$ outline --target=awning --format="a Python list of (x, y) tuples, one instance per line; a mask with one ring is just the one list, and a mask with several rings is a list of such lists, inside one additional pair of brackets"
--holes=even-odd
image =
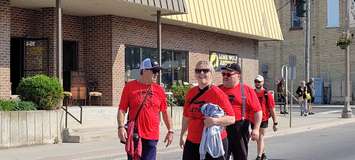
[[(158, 10), (160, 10), (162, 15), (168, 15), (181, 14), (186, 12), (186, 8), (184, 0), (62, 0), (62, 6), (64, 14), (80, 16), (87, 16), (110, 15), (114, 15), (118, 16), (135, 18), (140, 19), (152, 21), (156, 20), (155, 16)], [(37, 9), (51, 7), (55, 7), (55, 0), (11, 0), (10, 5), (14, 7), (24, 8), (31, 9)]]
[(283, 40), (283, 38), (274, 0), (186, 0), (186, 4), (188, 12), (187, 14), (167, 16), (163, 16), (163, 22), (165, 23), (204, 30), (225, 34), (261, 40)]

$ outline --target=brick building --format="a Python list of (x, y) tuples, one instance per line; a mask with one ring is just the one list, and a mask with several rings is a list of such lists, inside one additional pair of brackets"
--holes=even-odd
[[(208, 60), (211, 53), (224, 56), (249, 58), (247, 65), (252, 63), (249, 76), (257, 74), (256, 58), (258, 51), (258, 40), (283, 40), (273, 1), (269, 0), (254, 3), (248, 2), (243, 3), (230, 0), (225, 0), (218, 2), (214, 0), (201, 1), (189, 0), (170, 0), (166, 1), (152, 0), (135, 1), (127, 0), (112, 0), (104, 1), (98, 0), (88, 1), (80, 0), (78, 1), (63, 1), (62, 31), (63, 35), (63, 81), (64, 89), (70, 89), (71, 81), (71, 75), (72, 71), (84, 73), (86, 81), (94, 81), (97, 85), (97, 90), (102, 92), (104, 105), (117, 105), (120, 93), (126, 81), (138, 77), (139, 62), (146, 57), (152, 57), (158, 60), (159, 56), (156, 49), (157, 45), (157, 26), (154, 15), (159, 10), (166, 15), (162, 17), (162, 64), (163, 68), (162, 75), (162, 81), (167, 85), (178, 82), (193, 82), (193, 68), (198, 60)], [(14, 92), (19, 80), (23, 77), (40, 73), (56, 76), (57, 50), (57, 22), (58, 16), (55, 6), (55, 0), (43, 1), (0, 0), (0, 98), (8, 98)], [(221, 78), (216, 75), (216, 83), (220, 83)], [(251, 18), (255, 15), (259, 18)], [(267, 13), (268, 17), (262, 16)]]
[[(311, 36), (310, 71), (310, 77), (319, 80), (316, 96), (320, 98), (318, 103), (340, 103), (344, 101), (345, 91), (345, 51), (336, 46), (336, 42), (340, 35), (344, 32), (345, 14), (345, 1), (339, 0), (311, 0)], [(296, 88), (300, 81), (304, 79), (305, 62), (304, 57), (305, 32), (303, 19), (298, 18), (295, 13), (294, 0), (289, 1), (279, 0), (275, 0), (275, 2), (283, 35), (284, 35), (284, 41), (276, 42), (269, 42), (265, 41), (259, 43), (258, 59), (260, 60), (261, 67), (268, 79), (270, 88), (275, 87), (275, 81), (281, 78), (281, 68), (283, 64), (287, 64), (289, 55), (292, 54), (297, 56), (297, 79), (294, 84)], [(354, 43), (351, 44), (350, 59), (351, 68), (352, 90), (355, 91), (355, 66), (353, 65), (355, 61), (354, 56), (355, 56)], [(352, 101), (355, 101), (354, 92), (352, 92)], [(351, 32), (354, 33), (354, 28), (351, 28)]]

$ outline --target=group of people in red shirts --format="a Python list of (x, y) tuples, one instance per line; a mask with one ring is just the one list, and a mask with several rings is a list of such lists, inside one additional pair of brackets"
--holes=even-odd
[[(236, 160), (247, 160), (249, 139), (257, 141), (257, 160), (266, 160), (264, 145), (264, 140), (265, 130), (268, 126), (268, 121), (271, 116), (273, 120), (273, 130), (276, 131), (278, 123), (274, 107), (275, 105), (273, 95), (266, 90), (263, 86), (264, 78), (259, 75), (254, 79), (255, 89), (241, 82), (242, 69), (238, 63), (231, 63), (221, 68), (221, 72), (223, 79), (223, 83), (217, 86), (212, 83), (214, 73), (214, 69), (209, 61), (200, 61), (196, 64), (194, 76), (197, 82), (197, 86), (191, 88), (187, 93), (185, 99), (179, 145), (183, 150), (182, 160), (201, 160), (201, 140), (204, 135), (204, 129), (213, 126), (221, 126), (223, 129), (218, 133), (222, 142), (223, 155), (218, 155), (212, 154), (213, 150), (208, 150), (204, 158), (208, 160), (229, 160), (231, 156)], [(168, 131), (164, 141), (168, 147), (172, 142), (174, 131), (172, 127), (172, 123), (167, 110), (166, 98), (163, 90), (156, 82), (160, 68), (159, 64), (155, 62), (152, 59), (148, 58), (142, 62), (140, 69), (140, 79), (128, 82), (125, 86), (122, 94), (117, 117), (118, 125), (118, 136), (122, 143), (126, 143), (126, 151), (129, 159), (152, 160), (156, 160), (156, 147), (159, 137), (159, 117), (161, 113)], [(201, 111), (201, 107), (206, 104), (215, 104), (224, 114), (223, 116), (213, 117), (204, 116)], [(125, 115), (128, 110), (128, 122), (132, 122), (129, 127), (134, 127), (134, 129), (125, 127)], [(208, 145), (219, 147), (212, 141)]]

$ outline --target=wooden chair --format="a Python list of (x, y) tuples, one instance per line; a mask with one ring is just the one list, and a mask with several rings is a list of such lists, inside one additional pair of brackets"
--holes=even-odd
[(90, 81), (88, 82), (89, 100), (89, 104), (90, 106), (92, 102), (92, 98), (95, 97), (96, 97), (96, 99), (100, 101), (100, 105), (102, 106), (102, 95), (104, 95), (100, 92), (96, 90), (98, 83), (97, 85), (97, 81)]
[(77, 72), (73, 71), (71, 75), (71, 91), (72, 95), (73, 103), (75, 103), (79, 105), (86, 105), (87, 97), (87, 87), (85, 79), (85, 76), (83, 72)]

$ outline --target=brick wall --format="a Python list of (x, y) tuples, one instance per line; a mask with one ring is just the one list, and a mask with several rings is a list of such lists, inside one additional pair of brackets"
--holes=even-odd
[(102, 100), (104, 105), (112, 105), (112, 67), (113, 69), (112, 56), (113, 52), (112, 45), (112, 35), (111, 16), (95, 16), (91, 17), (84, 17), (84, 46), (85, 62), (86, 76), (87, 80), (92, 80), (98, 82), (97, 90), (103, 92)]
[(0, 98), (9, 98), (10, 94), (11, 94), (10, 75), (10, 6), (9, 8), (10, 1), (8, 0), (0, 0)]

